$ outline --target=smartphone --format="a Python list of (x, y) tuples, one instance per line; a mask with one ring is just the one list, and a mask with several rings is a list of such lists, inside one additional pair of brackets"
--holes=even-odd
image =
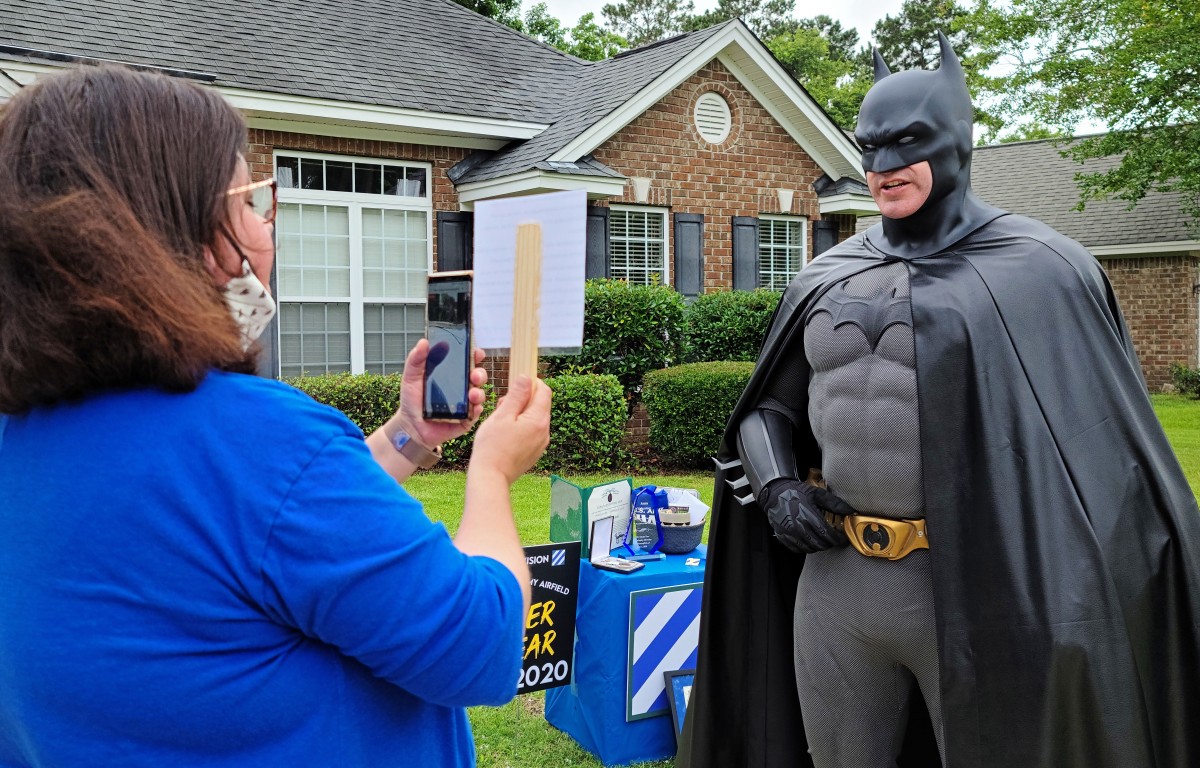
[(471, 330), (473, 273), (469, 271), (429, 273), (427, 280), (426, 334), (430, 347), (425, 369), (423, 417), (430, 420), (460, 420), (468, 418), (469, 412), (468, 394), (472, 367), (472, 335)]

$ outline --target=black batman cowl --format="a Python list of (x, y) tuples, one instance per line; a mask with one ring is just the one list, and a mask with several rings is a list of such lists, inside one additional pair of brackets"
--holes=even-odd
[(902, 219), (883, 218), (881, 224), (868, 229), (865, 239), (881, 251), (907, 259), (940, 253), (982, 225), (1006, 213), (976, 198), (970, 186), (973, 110), (961, 64), (946, 38), (940, 32), (941, 63), (937, 71), (910, 70), (892, 74), (876, 49), (874, 54), (875, 84), (862, 103), (854, 135), (863, 150), (863, 171), (881, 173), (927, 161), (931, 164), (933, 183), (928, 199), (914, 214)]

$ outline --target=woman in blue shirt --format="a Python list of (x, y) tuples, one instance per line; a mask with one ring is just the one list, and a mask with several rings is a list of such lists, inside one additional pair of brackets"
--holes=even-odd
[(463, 434), (481, 413), (485, 372), (472, 371), (471, 418), (454, 424), (421, 419), (421, 377), (428, 348), (422, 340), (407, 357), (400, 411), (367, 439), (346, 417), (277, 381), (255, 378), (253, 342), (275, 310), (267, 285), (273, 261), (274, 181), (250, 182), (242, 117), (215, 92), (182, 80), (112, 67), (87, 67), (40, 80), (14, 97), (0, 113), (0, 545), (0, 766), (472, 765), (474, 752), (464, 706), (503, 703), (516, 693), (529, 575), (511, 514), (509, 487), (538, 459), (548, 441), (550, 391), (542, 382), (520, 377), (475, 437), (461, 527), (453, 539), (398, 485), (445, 440)]

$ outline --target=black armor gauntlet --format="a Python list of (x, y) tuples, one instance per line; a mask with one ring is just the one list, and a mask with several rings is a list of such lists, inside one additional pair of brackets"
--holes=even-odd
[(765, 512), (777, 538), (788, 548), (801, 553), (809, 553), (848, 544), (848, 540), (841, 526), (827, 523), (825, 511), (840, 515), (855, 514), (851, 507), (828, 490), (803, 483), (799, 478), (792, 437), (792, 422), (781, 413), (768, 409), (757, 409), (749, 412), (739, 426), (738, 447), (745, 473), (760, 508)]

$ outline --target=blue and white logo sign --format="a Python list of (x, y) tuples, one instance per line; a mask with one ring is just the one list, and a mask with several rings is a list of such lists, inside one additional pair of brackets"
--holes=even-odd
[(627, 721), (668, 713), (669, 708), (663, 672), (694, 668), (696, 664), (703, 588), (701, 582), (630, 593), (629, 649), (627, 679)]
[(565, 560), (565, 550), (561, 549), (552, 550), (551, 559), (551, 566), (560, 566), (564, 564)]

